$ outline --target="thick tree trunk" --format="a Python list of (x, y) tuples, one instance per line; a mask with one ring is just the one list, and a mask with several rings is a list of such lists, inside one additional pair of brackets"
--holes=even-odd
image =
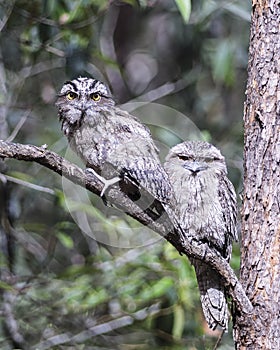
[(254, 350), (263, 349), (280, 349), (280, 81), (280, 5), (279, 0), (253, 0), (250, 46), (249, 53), (248, 79), (244, 114), (245, 138), (244, 161), (244, 200), (242, 218), (242, 244), (241, 267), (241, 281), (254, 308), (252, 315), (245, 318), (237, 315), (235, 322), (234, 333), (237, 349), (250, 349)]

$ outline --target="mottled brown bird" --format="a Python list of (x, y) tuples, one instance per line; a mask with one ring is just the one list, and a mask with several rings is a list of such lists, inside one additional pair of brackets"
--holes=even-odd
[[(224, 158), (216, 147), (206, 142), (198, 141), (189, 141), (177, 145), (171, 149), (166, 159), (164, 167), (169, 177), (174, 190), (175, 201), (170, 212), (170, 216), (174, 215), (173, 222), (177, 221), (188, 239), (207, 244), (213, 251), (218, 253), (228, 261), (231, 257), (232, 239), (237, 240), (236, 219), (237, 215), (236, 196), (234, 187), (227, 177), (227, 171)], [(223, 284), (218, 273), (205, 263), (198, 260), (191, 259), (196, 272), (201, 298), (201, 303), (206, 320), (210, 328), (214, 330), (218, 326), (226, 330), (228, 326), (228, 309)]]
[[(99, 175), (104, 184), (103, 195), (108, 186), (119, 181), (121, 188), (133, 197), (138, 195), (136, 189), (143, 189), (160, 202), (164, 203), (168, 202), (171, 196), (171, 185), (158, 157), (158, 151), (152, 139), (149, 129), (145, 126), (134, 116), (116, 106), (106, 86), (102, 82), (91, 78), (81, 77), (65, 83), (60, 91), (56, 104), (62, 124), (62, 129), (67, 138), (72, 149), (77, 153), (87, 166)], [(111, 179), (113, 168), (115, 177)]]

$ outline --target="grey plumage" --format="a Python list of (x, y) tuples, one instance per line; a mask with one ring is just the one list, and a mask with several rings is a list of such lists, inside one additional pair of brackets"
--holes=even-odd
[(131, 183), (144, 189), (160, 202), (168, 202), (171, 195), (171, 186), (167, 176), (160, 163), (158, 156), (158, 151), (151, 137), (150, 130), (135, 117), (117, 107), (105, 85), (98, 80), (80, 77), (64, 84), (58, 96), (56, 104), (62, 124), (62, 130), (67, 137), (71, 147), (81, 158), (87, 166), (103, 177), (111, 176), (107, 171), (109, 166), (114, 168), (117, 174), (124, 179), (119, 185), (127, 189)]
[[(236, 223), (237, 210), (235, 189), (227, 177), (227, 171), (224, 158), (216, 147), (206, 142), (198, 141), (189, 141), (177, 145), (171, 149), (166, 159), (164, 167), (169, 177), (174, 190), (175, 201), (170, 211), (175, 216), (173, 221), (177, 221), (188, 239), (207, 243), (211, 249), (219, 253), (228, 261), (231, 257), (232, 239), (237, 240)], [(228, 312), (224, 289), (221, 279), (217, 272), (205, 263), (193, 259), (192, 262), (195, 268), (201, 297), (202, 308), (207, 322), (210, 328), (214, 329), (219, 326), (227, 330), (228, 320)]]
[[(226, 168), (223, 157), (215, 147), (203, 142), (187, 142), (176, 146), (170, 151), (165, 164), (166, 173), (159, 162), (158, 151), (151, 137), (150, 131), (135, 117), (117, 107), (105, 85), (97, 80), (89, 78), (77, 78), (64, 84), (58, 96), (56, 104), (62, 124), (62, 130), (67, 137), (71, 147), (81, 158), (87, 166), (103, 177), (108, 178), (113, 174), (121, 177), (120, 187), (127, 193), (135, 192), (135, 188), (142, 188), (162, 204), (173, 222), (180, 224), (188, 238), (206, 242), (229, 261), (231, 253), (231, 246), (232, 238), (236, 239), (236, 210), (235, 193), (232, 185), (226, 177)], [(205, 264), (199, 261), (193, 261), (196, 270), (203, 310), (210, 328), (215, 329), (217, 325), (227, 328), (227, 307), (222, 284), (217, 273)], [(166, 171), (171, 181), (175, 192), (173, 199), (172, 189)]]

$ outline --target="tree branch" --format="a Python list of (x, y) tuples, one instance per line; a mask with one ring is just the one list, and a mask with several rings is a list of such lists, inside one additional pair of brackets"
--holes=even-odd
[[(116, 187), (110, 187), (106, 194), (107, 199), (139, 222), (157, 232), (174, 246), (180, 254), (184, 254), (191, 258), (199, 259), (207, 263), (215, 269), (222, 277), (230, 295), (235, 303), (240, 313), (249, 314), (252, 310), (252, 306), (235, 274), (227, 262), (222, 257), (211, 251), (206, 244), (200, 244), (196, 242), (189, 242), (180, 230), (175, 230), (167, 215), (163, 215), (159, 218), (150, 210), (143, 211), (138, 205), (126, 196)], [(92, 174), (85, 172), (77, 166), (53, 152), (48, 150), (44, 147), (0, 141), (0, 157), (5, 158), (12, 158), (27, 161), (33, 161), (38, 163), (65, 177), (74, 183), (84, 187), (93, 193), (100, 195), (103, 185), (101, 181)]]
[(31, 350), (45, 350), (51, 348), (55, 346), (66, 344), (80, 344), (94, 337), (111, 332), (111, 331), (120, 329), (121, 328), (132, 325), (136, 321), (141, 320), (141, 321), (159, 312), (159, 304), (155, 304), (140, 310), (130, 315), (124, 315), (119, 317), (100, 324), (95, 325), (73, 336), (66, 333), (56, 335), (41, 342), (33, 346)]

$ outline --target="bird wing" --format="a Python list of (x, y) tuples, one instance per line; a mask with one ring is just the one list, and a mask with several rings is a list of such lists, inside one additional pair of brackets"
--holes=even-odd
[(237, 210), (236, 193), (233, 185), (227, 177), (220, 175), (219, 178), (219, 189), (218, 193), (223, 212), (223, 215), (227, 231), (231, 238), (238, 241), (237, 230)]
[(159, 160), (156, 149), (152, 142), (141, 137), (134, 137), (133, 140), (129, 140), (128, 142), (120, 144), (108, 157), (107, 161), (115, 167), (118, 171), (118, 172), (126, 175), (134, 180), (148, 192), (161, 202), (168, 202), (171, 197), (172, 189), (168, 177)]

